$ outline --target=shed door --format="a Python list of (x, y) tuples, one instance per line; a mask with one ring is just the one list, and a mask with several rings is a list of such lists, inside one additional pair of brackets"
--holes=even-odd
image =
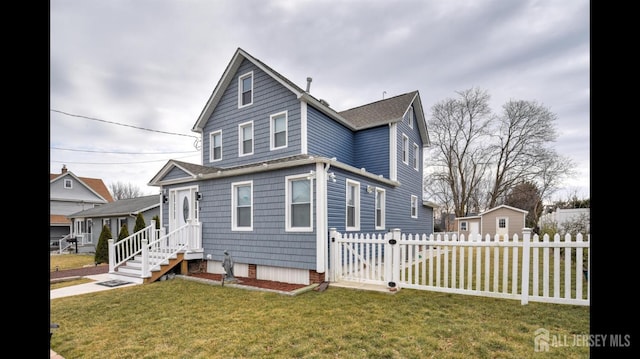
[(500, 217), (496, 218), (496, 234), (498, 235), (498, 239), (501, 241), (508, 239), (509, 235), (508, 226), (508, 217)]
[(479, 223), (477, 222), (470, 222), (470, 228), (469, 235), (473, 236), (472, 239), (476, 241), (476, 237), (479, 233)]

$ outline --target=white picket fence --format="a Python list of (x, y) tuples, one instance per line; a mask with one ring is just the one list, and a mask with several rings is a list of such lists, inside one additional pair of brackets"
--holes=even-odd
[(520, 300), (523, 305), (530, 301), (590, 306), (590, 285), (588, 279), (590, 267), (590, 234), (586, 241), (581, 233), (574, 237), (555, 235), (551, 241), (547, 234), (541, 238), (525, 227), (521, 237), (516, 234), (504, 241), (498, 241), (499, 236), (473, 236), (469, 239), (463, 236), (402, 234), (399, 228), (385, 234), (367, 234), (351, 233), (344, 235), (331, 228), (331, 280), (337, 282), (350, 282), (374, 284), (398, 289), (405, 288)]

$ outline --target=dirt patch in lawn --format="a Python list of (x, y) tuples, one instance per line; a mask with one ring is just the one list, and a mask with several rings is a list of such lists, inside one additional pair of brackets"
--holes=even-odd
[[(235, 284), (250, 286), (259, 288), (275, 290), (289, 292), (306, 287), (308, 285), (300, 284), (295, 284), (273, 281), (255, 279), (255, 278), (240, 277), (236, 277), (237, 282), (236, 280)], [(220, 282), (222, 281), (222, 274), (204, 273), (190, 273), (188, 276), (200, 278)]]

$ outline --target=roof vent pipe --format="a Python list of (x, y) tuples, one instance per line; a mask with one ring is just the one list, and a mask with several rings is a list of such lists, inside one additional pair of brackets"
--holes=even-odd
[(308, 93), (310, 92), (310, 88), (312, 80), (312, 78), (311, 77), (307, 77), (307, 81), (306, 92)]

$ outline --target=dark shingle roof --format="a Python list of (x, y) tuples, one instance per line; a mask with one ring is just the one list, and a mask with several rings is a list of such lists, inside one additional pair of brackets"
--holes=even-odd
[(123, 199), (72, 214), (67, 216), (70, 218), (82, 217), (86, 218), (91, 217), (106, 217), (120, 215), (138, 214), (137, 213), (160, 205), (160, 198), (158, 193), (154, 195), (151, 195), (128, 199)]
[(340, 112), (338, 113), (353, 125), (357, 130), (361, 129), (373, 127), (388, 123), (400, 121), (408, 108), (417, 94), (417, 90), (407, 93), (354, 108)]

